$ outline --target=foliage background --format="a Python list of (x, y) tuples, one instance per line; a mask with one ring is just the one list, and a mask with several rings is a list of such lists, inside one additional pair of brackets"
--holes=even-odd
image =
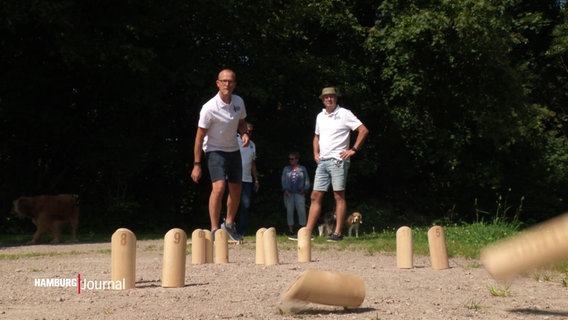
[(565, 1), (539, 0), (449, 0), (425, 1), (373, 0), (165, 1), (140, 0), (134, 1), (6, 0), (0, 6), (0, 92), (0, 202), (5, 209), (0, 224), (1, 232), (14, 233), (32, 230), (30, 222), (12, 219), (8, 214), (12, 200), (23, 195), (70, 193), (81, 194), (82, 232), (109, 232), (121, 226), (137, 231), (163, 231), (173, 227), (207, 227), (208, 178), (196, 185), (188, 180), (199, 107), (216, 93), (214, 81), (219, 69), (230, 67), (238, 73), (237, 93), (245, 99), (259, 154), (258, 164), (262, 186), (253, 203), (251, 230), (268, 225), (282, 227), (286, 222), (279, 186), (280, 173), (289, 151), (299, 150), (313, 177), (314, 166), (311, 147), (315, 117), (322, 107), (317, 98), (322, 86), (333, 85), (341, 90), (340, 104), (353, 110), (371, 131), (363, 150), (353, 159), (348, 186), (348, 211), (360, 210), (366, 215), (366, 232), (406, 224), (415, 225), (486, 220), (496, 212), (531, 224), (565, 211), (568, 176), (567, 128), (568, 112), (568, 25)]

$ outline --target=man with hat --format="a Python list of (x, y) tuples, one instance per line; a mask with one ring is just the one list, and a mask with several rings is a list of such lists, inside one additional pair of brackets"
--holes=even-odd
[[(316, 227), (318, 218), (320, 214), (323, 196), (331, 184), (335, 202), (336, 223), (334, 232), (328, 235), (328, 241), (335, 242), (342, 240), (342, 230), (346, 212), (346, 205), (345, 190), (350, 160), (358, 152), (369, 132), (365, 126), (350, 110), (343, 108), (337, 104), (338, 93), (335, 87), (327, 87), (322, 89), (320, 97), (325, 108), (317, 115), (313, 147), (314, 159), (317, 163), (307, 225), (306, 226), (310, 232)], [(357, 136), (354, 145), (350, 148), (350, 131), (357, 131)]]

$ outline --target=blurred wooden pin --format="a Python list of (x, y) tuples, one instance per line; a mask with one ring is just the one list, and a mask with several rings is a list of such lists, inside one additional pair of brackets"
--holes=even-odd
[(507, 280), (520, 273), (526, 272), (539, 267), (564, 260), (568, 258), (568, 214), (563, 214), (532, 227), (514, 236), (496, 243), (484, 247), (481, 252), (481, 259), (484, 266), (487, 270), (495, 279), (502, 280)]

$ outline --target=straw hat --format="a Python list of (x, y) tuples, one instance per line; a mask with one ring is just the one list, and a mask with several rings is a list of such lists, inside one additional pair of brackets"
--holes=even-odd
[(323, 88), (320, 96), (318, 97), (321, 98), (327, 95), (333, 95), (338, 96), (337, 91), (335, 87), (327, 87)]

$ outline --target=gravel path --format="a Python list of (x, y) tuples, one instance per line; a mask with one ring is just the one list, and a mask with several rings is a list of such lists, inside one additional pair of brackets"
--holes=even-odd
[[(136, 288), (126, 290), (112, 290), (96, 286), (111, 279), (111, 264), (110, 243), (71, 244), (67, 245), (0, 246), (0, 272), (2, 279), (0, 294), (0, 319), (376, 319), (568, 319), (568, 288), (562, 285), (563, 275), (556, 272), (542, 271), (517, 279), (508, 287), (495, 282), (476, 260), (450, 259), (450, 269), (436, 271), (431, 268), (429, 257), (415, 257), (414, 269), (397, 269), (395, 256), (391, 253), (377, 254), (355, 251), (336, 250), (334, 244), (318, 244), (312, 251), (312, 263), (298, 263), (295, 243), (279, 243), (279, 265), (271, 266), (256, 265), (254, 243), (229, 246), (229, 264), (192, 265), (190, 255), (187, 259), (185, 288), (163, 288), (161, 284), (163, 240), (137, 241)], [(360, 308), (345, 310), (341, 307), (307, 304), (292, 312), (287, 305), (278, 301), (281, 295), (303, 271), (310, 268), (348, 273), (360, 276), (365, 281), (366, 298)], [(82, 288), (79, 294), (76, 286), (40, 287), (48, 279), (77, 279), (78, 274), (91, 288)], [(509, 291), (505, 298), (491, 295), (490, 288)]]

